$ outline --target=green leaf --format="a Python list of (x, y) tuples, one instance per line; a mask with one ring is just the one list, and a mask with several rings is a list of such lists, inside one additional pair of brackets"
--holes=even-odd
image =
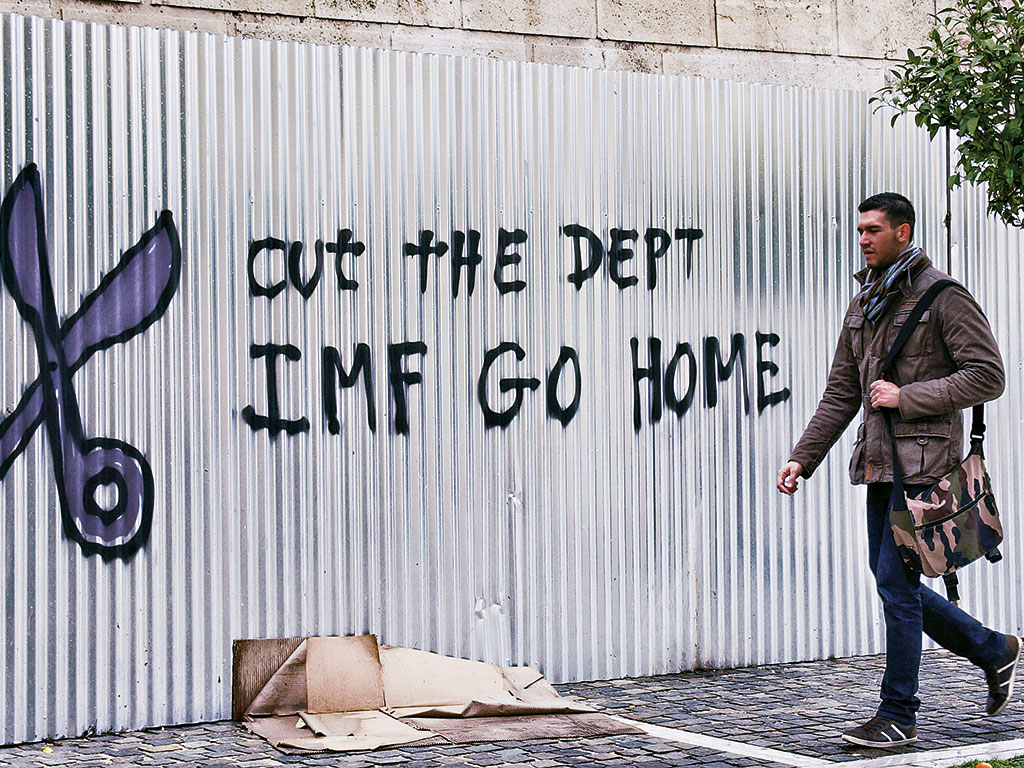
[(890, 80), (872, 102), (877, 109), (885, 105), (895, 110), (889, 124), (893, 128), (900, 114), (913, 114), (915, 125), (934, 138), (943, 127), (958, 132), (956, 172), (947, 179), (950, 189), (965, 182), (988, 184), (989, 208), (1007, 222), (1019, 226), (1024, 220), (1024, 19), (1024, 0), (952, 0), (952, 4), (937, 11), (933, 18), (935, 23), (922, 47), (907, 50), (905, 62), (895, 65), (889, 74)]

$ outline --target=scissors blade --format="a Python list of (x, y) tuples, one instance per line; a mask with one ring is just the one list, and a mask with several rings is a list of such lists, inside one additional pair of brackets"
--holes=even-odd
[(142, 235), (138, 243), (124, 253), (116, 266), (84, 300), (78, 310), (65, 321), (62, 330), (64, 351), (72, 370), (77, 370), (93, 352), (125, 341), (146, 330), (164, 314), (179, 284), (181, 267), (181, 253), (177, 231), (170, 212), (165, 210), (158, 216), (156, 224)]
[(42, 377), (39, 377), (27, 388), (15, 410), (0, 422), (0, 479), (1, 481), (16, 458), (24, 451), (35, 431), (43, 421), (43, 408), (44, 398), (41, 386)]
[(36, 164), (29, 164), (19, 173), (0, 206), (0, 273), (20, 312), (37, 332), (50, 332), (52, 341), (56, 341), (56, 321), (50, 277), (46, 257), (45, 232), (40, 178)]
[[(66, 320), (61, 330), (65, 359), (69, 361), (72, 373), (82, 366), (94, 352), (130, 338), (142, 332), (162, 316), (171, 300), (180, 280), (181, 256), (178, 235), (170, 211), (164, 211), (158, 218), (155, 226), (143, 234), (138, 243), (123, 254), (117, 265), (83, 301), (78, 311)], [(4, 278), (13, 293), (23, 294), (42, 278), (20, 280), (30, 273), (33, 263), (23, 249), (8, 248), (10, 232), (16, 242), (32, 235), (23, 205), (34, 201), (30, 193), (33, 181), (23, 172), (12, 187), (0, 212), (1, 257), (10, 263), (10, 269), (3, 267)], [(25, 391), (16, 409), (0, 423), (0, 480), (23, 450), (42, 421), (44, 398), (38, 377)], [(42, 295), (26, 303), (41, 317)], [(14, 295), (20, 311), (24, 302)], [(36, 173), (35, 190), (39, 187)], [(40, 221), (35, 228), (41, 232)]]

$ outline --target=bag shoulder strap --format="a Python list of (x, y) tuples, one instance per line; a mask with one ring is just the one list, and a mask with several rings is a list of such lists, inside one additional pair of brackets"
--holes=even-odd
[[(956, 281), (949, 279), (940, 279), (928, 288), (918, 301), (905, 322), (882, 364), (879, 377), (884, 378), (891, 368), (894, 361), (917, 326), (923, 316), (940, 292), (949, 286), (958, 285)], [(984, 405), (977, 405), (972, 408), (972, 421), (970, 433), (971, 449), (980, 452), (986, 428), (984, 422)]]
[(880, 372), (880, 377), (884, 377), (921, 319), (932, 303), (941, 291), (950, 286), (957, 285), (955, 281), (947, 279), (937, 281), (927, 289), (920, 298), (908, 317), (883, 362)]
[[(879, 378), (884, 378), (891, 368), (893, 363), (927, 310), (941, 291), (950, 286), (958, 285), (955, 280), (943, 279), (937, 281), (926, 290), (912, 310), (884, 360), (880, 369)], [(893, 489), (891, 504), (894, 509), (906, 509), (906, 502), (903, 487), (903, 476), (897, 453), (891, 413), (887, 408), (884, 413), (884, 420), (892, 445), (893, 473)], [(971, 434), (971, 450), (981, 453), (982, 442), (985, 429), (982, 404), (973, 407)]]

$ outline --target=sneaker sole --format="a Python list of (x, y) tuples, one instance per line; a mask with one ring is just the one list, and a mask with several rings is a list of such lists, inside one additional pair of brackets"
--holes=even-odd
[(1014, 668), (1008, 683), (1008, 689), (1006, 697), (1001, 705), (997, 709), (990, 713), (986, 713), (986, 716), (991, 717), (997, 716), (1003, 712), (1011, 700), (1014, 690), (1016, 673), (1020, 662), (1022, 651), (1024, 651), (1024, 638), (1018, 637), (1018, 652), (1014, 662)]
[(860, 746), (881, 749), (887, 749), (907, 745), (914, 743), (918, 740), (917, 736), (902, 740), (887, 742), (876, 742), (858, 738), (847, 734), (843, 734), (842, 739), (850, 743)]

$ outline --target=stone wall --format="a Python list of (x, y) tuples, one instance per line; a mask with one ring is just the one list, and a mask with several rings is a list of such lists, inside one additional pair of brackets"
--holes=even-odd
[(754, 82), (873, 89), (881, 85), (893, 59), (921, 42), (930, 27), (936, 0), (873, 0), (863, 3), (849, 0), (273, 0), (0, 0), (0, 10), (63, 19), (188, 29), (261, 38), (347, 44), (426, 52), (459, 54), (670, 74), (693, 74)]

